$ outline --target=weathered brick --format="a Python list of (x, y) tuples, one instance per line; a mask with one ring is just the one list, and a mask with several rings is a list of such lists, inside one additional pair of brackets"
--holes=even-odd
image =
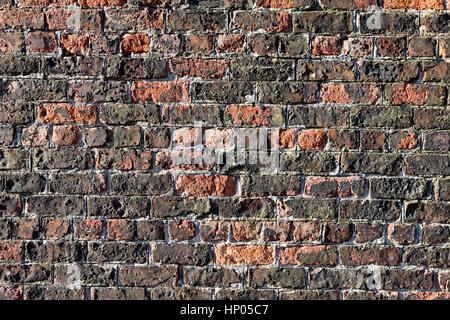
[(446, 213), (448, 210), (450, 205), (446, 203), (428, 202), (412, 202), (407, 204), (406, 209), (405, 221), (410, 222), (416, 222), (421, 223), (425, 222), (436, 223), (447, 223), (450, 221), (450, 217)]
[(441, 247), (419, 246), (408, 246), (404, 248), (403, 258), (402, 261), (404, 265), (411, 266), (411, 265), (416, 266), (436, 267), (441, 268), (448, 268), (449, 264), (449, 258), (448, 260), (449, 251), (449, 247)]
[(146, 197), (116, 197), (107, 196), (103, 197), (89, 197), (87, 203), (87, 216), (102, 216), (110, 218), (132, 218), (145, 217), (149, 215), (151, 207), (151, 201)]
[(95, 30), (100, 31), (102, 30), (103, 18), (101, 10), (93, 9), (79, 9), (71, 10), (59, 8), (49, 8), (46, 12), (46, 19), (48, 26), (49, 30), (66, 30), (70, 29), (79, 30)]
[(368, 245), (364, 246), (347, 246), (341, 247), (339, 251), (340, 255), (341, 263), (344, 265), (356, 266), (372, 264), (379, 265), (395, 266), (399, 264), (400, 260), (400, 253), (398, 248), (394, 247), (386, 246), (381, 246)]
[(387, 12), (381, 12), (379, 17), (380, 21), (380, 25), (374, 28), (373, 23), (369, 22), (373, 14), (369, 12), (360, 14), (360, 28), (361, 33), (366, 34), (382, 34), (383, 36), (387, 35), (396, 34), (416, 34), (418, 27), (418, 15), (414, 13), (407, 13), (395, 11), (391, 11)]
[(406, 174), (417, 175), (450, 175), (450, 155), (423, 155), (411, 155), (406, 157), (405, 160), (406, 166), (405, 170)]
[(87, 262), (101, 263), (118, 261), (116, 262), (137, 263), (142, 264), (148, 262), (148, 253), (149, 249), (148, 245), (144, 243), (126, 242), (96, 242), (90, 241), (88, 244), (88, 251), (86, 259)]
[(52, 174), (49, 178), (49, 185), (50, 191), (58, 193), (73, 194), (99, 194), (104, 192), (107, 188), (107, 180), (106, 176), (102, 174), (76, 173), (60, 173), (56, 174)]
[(293, 27), (294, 33), (344, 33), (342, 34), (353, 32), (353, 20), (350, 12), (337, 12), (317, 11), (312, 12), (297, 12), (293, 14)]
[(368, 153), (360, 153), (344, 152), (341, 157), (341, 168), (344, 173), (362, 173), (373, 174), (396, 175), (401, 171), (403, 161), (403, 157), (399, 154)]
[(232, 29), (239, 29), (247, 31), (255, 31), (261, 29), (267, 32), (289, 32), (291, 29), (291, 16), (289, 12), (281, 11), (234, 11), (232, 19)]
[(340, 178), (318, 177), (307, 177), (305, 180), (305, 194), (316, 196), (329, 197), (334, 197), (338, 196), (342, 197), (349, 196), (360, 196), (364, 195), (365, 190), (365, 180), (358, 177), (344, 177)]
[(114, 174), (111, 178), (111, 193), (115, 195), (161, 195), (166, 193), (172, 189), (172, 178), (167, 175), (157, 175), (145, 173), (133, 173), (127, 174)]
[(425, 225), (422, 229), (422, 242), (425, 244), (443, 244), (448, 242), (450, 235), (450, 229), (448, 226), (442, 225)]
[(294, 171), (307, 174), (328, 174), (332, 172), (336, 167), (336, 159), (334, 155), (330, 153), (326, 153), (314, 151), (305, 151), (303, 152), (291, 152), (285, 153), (280, 156), (280, 162), (281, 170), (286, 171)]
[(122, 266), (119, 270), (119, 279), (122, 285), (126, 286), (141, 287), (146, 286), (144, 287), (163, 286), (170, 286), (175, 285), (178, 277), (177, 274), (177, 266)]
[(170, 244), (162, 243), (152, 245), (153, 262), (173, 264), (189, 265), (194, 266), (204, 266), (208, 264), (212, 261), (214, 256), (213, 249), (210, 245), (204, 244)]
[(402, 37), (381, 37), (376, 39), (376, 43), (377, 55), (383, 57), (393, 57), (391, 58), (399, 57), (403, 57), (405, 54), (406, 43), (406, 39)]
[(131, 220), (127, 220), (117, 219), (115, 220), (107, 220), (106, 229), (107, 233), (107, 237), (112, 240), (133, 240), (134, 236), (134, 222)]
[(44, 14), (39, 9), (35, 8), (30, 8), (26, 9), (22, 8), (12, 8), (10, 9), (0, 9), (0, 29), (6, 29), (10, 28), (15, 29), (36, 29), (34, 30), (44, 29)]
[(252, 81), (273, 81), (292, 80), (291, 75), (293, 73), (294, 67), (293, 60), (262, 57), (250, 58), (240, 57), (231, 59), (230, 66), (231, 77), (236, 80)]
[(164, 25), (164, 12), (160, 10), (136, 9), (114, 8), (105, 10), (105, 15), (104, 30), (112, 32), (125, 30), (128, 31), (143, 31), (148, 29), (161, 30)]
[(282, 267), (284, 268), (255, 268), (249, 269), (249, 283), (250, 287), (254, 288), (258, 288), (267, 287), (300, 289), (306, 287), (306, 271), (302, 268)]
[(294, 241), (301, 242), (318, 242), (320, 239), (322, 227), (319, 222), (293, 222), (293, 227), (292, 236)]
[(388, 221), (394, 221), (398, 219), (401, 215), (401, 207), (399, 201), (391, 200), (342, 200), (340, 203), (340, 215), (342, 219), (360, 220), (377, 221), (375, 220)]
[(445, 98), (445, 91), (444, 87), (438, 86), (429, 85), (411, 84), (400, 84), (398, 85), (390, 85), (386, 86), (385, 91), (386, 100), (393, 105), (409, 104), (416, 105), (443, 105)]
[(297, 79), (310, 80), (314, 81), (317, 80), (356, 80), (356, 74), (354, 70), (354, 62), (344, 62), (333, 60), (298, 60), (297, 67)]
[(68, 97), (73, 100), (77, 102), (122, 102), (127, 100), (127, 86), (125, 82), (121, 82), (89, 81), (76, 81), (69, 84), (68, 93)]
[(291, 198), (287, 198), (278, 201), (278, 208), (282, 217), (291, 217), (296, 219), (309, 220), (334, 220), (336, 215), (337, 209), (337, 205), (335, 200), (329, 199), (315, 199)]
[(285, 176), (280, 175), (278, 176), (262, 176), (244, 177), (242, 183), (242, 190), (245, 195), (297, 195), (300, 193), (301, 185), (301, 178), (298, 176)]
[(336, 247), (321, 245), (314, 246), (296, 246), (281, 248), (278, 254), (278, 261), (280, 265), (292, 264), (309, 266), (320, 265), (335, 265), (337, 262), (337, 251)]
[(248, 82), (224, 82), (219, 81), (215, 82), (195, 82), (193, 90), (193, 99), (196, 101), (210, 102), (231, 103), (235, 103), (254, 102), (254, 85)]

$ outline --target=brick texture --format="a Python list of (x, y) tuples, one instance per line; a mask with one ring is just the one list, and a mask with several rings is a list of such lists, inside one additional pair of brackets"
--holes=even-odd
[[(449, 0), (206, 0), (202, 1), (130, 0), (0, 0), (0, 299), (50, 300), (67, 299), (343, 299), (449, 299), (450, 249), (450, 187)], [(380, 13), (367, 12), (367, 8), (381, 3)]]

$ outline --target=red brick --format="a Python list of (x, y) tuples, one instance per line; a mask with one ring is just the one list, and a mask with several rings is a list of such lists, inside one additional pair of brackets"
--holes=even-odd
[(307, 150), (322, 150), (325, 146), (327, 138), (325, 131), (322, 129), (309, 129), (307, 130), (302, 130), (298, 135), (298, 143), (301, 148)]
[(39, 220), (36, 218), (32, 218), (28, 219), (21, 219), (18, 221), (17, 228), (17, 235), (16, 233), (17, 238), (22, 239), (34, 239), (38, 237), (40, 228), (39, 225)]
[(176, 192), (179, 194), (184, 193), (187, 195), (234, 195), (236, 191), (236, 178), (229, 176), (213, 176), (191, 175), (182, 175), (177, 178), (176, 183)]
[(214, 45), (213, 39), (213, 35), (207, 34), (189, 34), (185, 36), (185, 48), (186, 52), (190, 53), (199, 54), (209, 54), (213, 51)]
[(364, 188), (365, 182), (363, 178), (357, 177), (306, 177), (305, 182), (305, 193), (309, 195), (327, 197), (333, 197), (340, 196), (338, 197), (355, 196), (363, 196), (365, 192)]
[(168, 230), (170, 239), (173, 240), (183, 241), (184, 240), (189, 240), (193, 239), (196, 235), (196, 227), (193, 221), (185, 220), (178, 220), (174, 221), (169, 221), (168, 226)]
[(311, 44), (312, 55), (339, 55), (340, 53), (340, 48), (341, 44), (339, 39), (335, 36), (315, 36)]
[[(15, 32), (17, 33), (9, 32), (0, 32), (0, 53), (6, 53), (4, 54), (13, 53), (20, 53), (23, 47), (23, 36), (21, 33)], [(55, 43), (56, 45), (56, 40)]]
[(31, 126), (33, 127), (28, 127), (23, 129), (21, 139), (22, 145), (27, 146), (43, 146), (48, 144), (48, 132), (47, 127), (43, 126)]
[(86, 54), (89, 48), (89, 36), (84, 34), (63, 34), (60, 36), (60, 40), (61, 46), (65, 53), (72, 54)]
[(432, 9), (435, 10), (444, 10), (444, 0), (384, 0), (383, 8), (388, 9), (402, 9), (409, 10), (407, 9), (424, 10)]
[(342, 84), (344, 83), (326, 83), (322, 85), (321, 95), (323, 102), (328, 103), (355, 104), (375, 104), (379, 101), (381, 97), (381, 93), (380, 88), (373, 85), (370, 85), (354, 83)]
[(321, 223), (317, 222), (293, 222), (293, 233), (292, 233), (294, 242), (295, 241), (302, 242), (317, 242), (320, 240), (321, 228)]
[(278, 256), (278, 260), (279, 264), (284, 265), (288, 264), (301, 265), (322, 265), (320, 266), (329, 265), (335, 265), (337, 262), (337, 251), (335, 247), (333, 247), (322, 245), (317, 245), (315, 246), (296, 246), (292, 247), (280, 248)]
[(389, 97), (393, 105), (400, 105), (404, 103), (410, 103), (416, 105), (424, 105), (428, 100), (428, 92), (427, 87), (422, 85), (416, 84), (398, 84), (391, 87), (392, 92)]
[(186, 81), (170, 81), (166, 82), (133, 82), (131, 89), (131, 95), (132, 101), (164, 102), (185, 102), (189, 101), (189, 83)]
[(44, 16), (43, 12), (39, 9), (35, 8), (31, 9), (14, 8), (10, 9), (0, 9), (0, 29), (5, 29), (9, 28), (16, 29), (31, 29), (38, 30), (44, 28)]
[(274, 263), (274, 255), (275, 251), (272, 246), (262, 245), (244, 245), (222, 244), (218, 244), (215, 248), (216, 262), (217, 264), (228, 265), (245, 265), (249, 264), (254, 265), (266, 265)]
[(282, 125), (284, 122), (282, 109), (279, 107), (275, 107), (269, 106), (265, 107), (257, 106), (227, 106), (225, 113), (225, 117), (231, 117), (233, 125), (248, 125), (259, 126), (278, 125)]
[(27, 46), (30, 53), (54, 53), (57, 48), (56, 36), (54, 33), (42, 32), (29, 32), (27, 39)]
[(279, 148), (284, 149), (291, 149), (295, 147), (295, 129), (281, 129), (279, 135), (280, 141)]
[(150, 52), (150, 46), (149, 48), (150, 40), (149, 35), (141, 33), (136, 33), (138, 34), (126, 34), (122, 36), (121, 45), (122, 53), (126, 55), (128, 55), (132, 53), (143, 53)]
[(181, 77), (187, 76), (194, 77), (200, 77), (206, 79), (219, 79), (224, 77), (227, 69), (228, 69), (228, 61), (225, 59), (194, 59), (174, 58), (170, 60), (169, 67), (171, 72)]
[(45, 104), (39, 105), (37, 111), (38, 121), (42, 123), (62, 124), (71, 123), (88, 124), (92, 124), (96, 123), (97, 117), (97, 110), (95, 106), (91, 105), (74, 105), (66, 103), (60, 103), (58, 104)]
[(13, 241), (0, 241), (0, 261), (21, 261), (23, 252), (22, 248), (22, 244), (21, 242)]
[(72, 146), (76, 145), (79, 141), (81, 137), (81, 131), (80, 127), (76, 126), (54, 126), (53, 129), (52, 141), (55, 145), (60, 146)]
[(233, 240), (240, 242), (253, 241), (257, 241), (260, 239), (261, 231), (261, 222), (244, 221), (232, 222), (232, 236)]
[(102, 232), (103, 224), (101, 220), (96, 220), (84, 219), (82, 220), (76, 221), (74, 224), (74, 238), (79, 239), (100, 239), (102, 234)]
[(217, 52), (222, 53), (241, 53), (244, 51), (245, 37), (244, 35), (238, 34), (220, 34), (222, 35), (217, 35), (216, 40), (217, 38)]

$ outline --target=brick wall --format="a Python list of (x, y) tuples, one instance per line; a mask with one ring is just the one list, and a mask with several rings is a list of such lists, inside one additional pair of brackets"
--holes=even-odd
[[(449, 196), (449, 0), (196, 0), (0, 0), (0, 182), (0, 299), (450, 299), (449, 238), (450, 231)], [(239, 162), (234, 147), (253, 133), (264, 133), (258, 142), (269, 141), (273, 163), (263, 163), (264, 146), (244, 148), (244, 162)], [(202, 156), (204, 151), (221, 151), (217, 143), (236, 157), (224, 162), (225, 152), (209, 163)], [(175, 156), (186, 151), (190, 162), (177, 164)], [(383, 5), (382, 11), (367, 10), (370, 5)], [(251, 154), (259, 160), (251, 164)]]

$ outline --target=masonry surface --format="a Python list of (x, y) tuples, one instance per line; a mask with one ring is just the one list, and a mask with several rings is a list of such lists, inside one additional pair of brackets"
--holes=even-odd
[[(85, 0), (0, 0), (0, 299), (422, 299), (450, 299), (449, 237), (450, 233), (449, 96), (449, 1), (439, 0)], [(197, 127), (219, 141), (243, 128), (277, 131), (280, 138), (270, 146), (278, 150), (279, 166), (270, 174), (263, 174), (264, 164), (196, 163), (177, 165), (171, 156), (174, 149), (200, 146), (173, 137), (192, 132)], [(200, 145), (212, 142), (204, 137)], [(377, 5), (382, 9), (366, 10)]]

